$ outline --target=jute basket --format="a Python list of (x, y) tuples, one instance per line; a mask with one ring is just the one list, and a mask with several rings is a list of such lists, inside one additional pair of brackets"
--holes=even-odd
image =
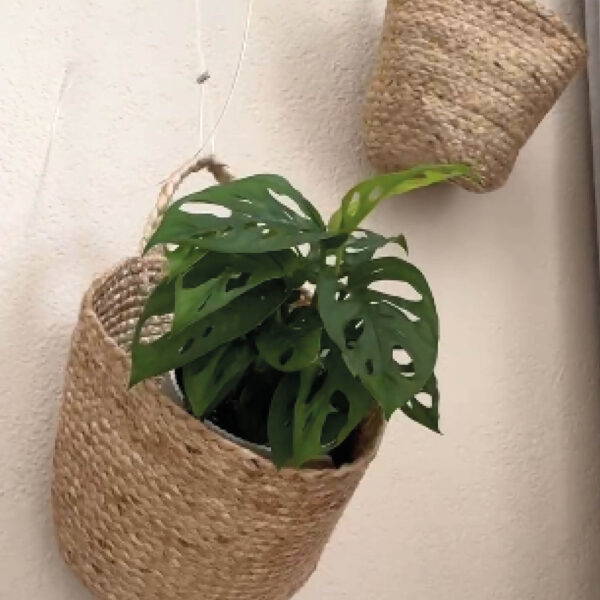
[[(135, 324), (147, 296), (163, 275), (164, 257), (154, 256), (128, 259), (95, 281), (83, 299), (80, 317), (73, 336), (54, 455), (53, 507), (59, 546), (66, 561), (97, 598), (104, 600), (288, 600), (312, 573), (337, 522), (375, 454), (382, 429), (382, 418), (376, 414), (360, 427), (353, 462), (338, 469), (287, 469), (278, 472), (271, 462), (215, 433), (162, 394), (160, 377), (127, 389), (130, 364), (129, 349)], [(222, 165), (201, 159), (175, 174), (165, 185), (146, 235), (156, 226), (183, 176), (206, 166), (223, 182), (229, 177)], [(142, 332), (147, 339), (161, 334), (168, 324), (156, 320)]]
[(372, 163), (383, 172), (400, 170), (420, 163), (465, 162), (472, 165), (481, 179), (479, 183), (463, 181), (463, 186), (476, 191), (488, 191), (502, 186), (510, 175), (520, 150), (585, 61), (586, 53), (585, 44), (557, 15), (531, 0), (388, 0), (383, 35), (374, 77), (367, 96), (364, 127), (367, 152)]

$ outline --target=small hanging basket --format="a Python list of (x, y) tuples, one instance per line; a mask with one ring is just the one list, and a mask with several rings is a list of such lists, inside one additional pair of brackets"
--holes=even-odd
[(421, 163), (456, 162), (472, 164), (481, 182), (463, 181), (464, 187), (478, 191), (489, 191), (502, 186), (510, 175), (520, 150), (585, 61), (586, 53), (585, 44), (557, 15), (530, 0), (388, 0), (383, 36), (375, 73), (366, 102), (365, 139), (368, 155), (373, 164), (384, 172), (400, 170)]
[[(54, 455), (53, 507), (59, 546), (66, 561), (99, 600), (288, 600), (305, 582), (312, 573), (337, 522), (375, 454), (383, 425), (380, 415), (375, 415), (361, 425), (354, 450), (354, 461), (337, 469), (277, 469), (270, 461), (214, 432), (164, 395), (159, 377), (128, 389), (130, 362), (128, 350), (146, 298), (163, 275), (164, 257), (157, 255), (127, 260), (95, 281), (84, 297), (78, 323), (73, 336)], [(164, 187), (146, 233), (155, 229), (181, 181), (187, 175), (206, 166), (221, 183), (230, 179), (223, 166), (211, 160), (198, 160), (173, 175)], [(169, 325), (163, 319), (146, 326), (142, 336), (147, 339), (162, 334)]]

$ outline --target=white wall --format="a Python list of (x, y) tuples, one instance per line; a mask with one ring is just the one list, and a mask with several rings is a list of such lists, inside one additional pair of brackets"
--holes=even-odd
[[(443, 328), (440, 371), (445, 436), (437, 438), (398, 416), (389, 427), (385, 444), (329, 548), (318, 573), (298, 600), (597, 600), (600, 587), (600, 407), (598, 395), (598, 300), (585, 81), (579, 78), (528, 145), (508, 186), (492, 195), (476, 196), (451, 187), (425, 192), (385, 205), (370, 222), (387, 233), (407, 233), (414, 259), (427, 272), (438, 298)], [(0, 179), (3, 194), (0, 227), (0, 598), (8, 600), (83, 600), (89, 597), (60, 562), (54, 546), (48, 501), (52, 442), (68, 340), (81, 295), (93, 276), (133, 250), (160, 180), (196, 148), (198, 117), (193, 1), (135, 0), (3, 0), (0, 9)], [(385, 1), (257, 0), (248, 56), (235, 98), (217, 140), (217, 152), (240, 174), (270, 171), (286, 175), (329, 214), (343, 191), (370, 171), (359, 151), (359, 111)], [(227, 92), (238, 51), (245, 3), (241, 0), (205, 1), (205, 46), (213, 75), (211, 101), (213, 115)], [(68, 76), (46, 177), (41, 177), (56, 99), (66, 67)], [(580, 2), (547, 0), (582, 28)]]

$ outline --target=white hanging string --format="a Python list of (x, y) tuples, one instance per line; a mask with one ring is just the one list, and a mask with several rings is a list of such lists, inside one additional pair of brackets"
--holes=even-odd
[[(201, 90), (201, 115), (200, 119), (202, 132), (200, 146), (192, 160), (201, 156), (209, 142), (211, 145), (211, 153), (214, 154), (215, 150), (217, 133), (230, 105), (239, 81), (242, 68), (247, 51), (252, 19), (254, 0), (248, 0), (247, 5), (246, 18), (242, 42), (234, 74), (228, 95), (211, 131), (207, 137), (203, 136), (204, 124), (204, 110), (205, 106), (203, 94)], [(201, 18), (201, 0), (196, 0), (197, 24), (197, 40), (200, 65), (202, 71), (198, 81), (203, 88), (209, 74), (206, 68), (206, 58), (202, 47)]]
[(39, 198), (43, 191), (46, 181), (52, 155), (53, 148), (56, 140), (58, 124), (60, 119), (63, 104), (65, 96), (71, 84), (73, 64), (68, 63), (65, 68), (57, 94), (54, 111), (44, 158), (38, 179), (38, 183), (36, 188), (35, 199)]
[[(205, 112), (206, 103), (206, 86), (204, 85), (210, 78), (206, 56), (203, 47), (203, 37), (202, 0), (195, 0), (196, 29), (196, 44), (199, 72), (200, 73), (196, 81), (199, 85), (199, 113), (198, 118), (199, 122), (198, 145), (201, 148), (204, 144)], [(214, 138), (210, 141), (213, 147), (212, 151), (214, 154)]]
[[(237, 87), (247, 51), (252, 19), (254, 0), (247, 0), (246, 18), (241, 46), (232, 82), (225, 102), (212, 129), (207, 137), (204, 136), (205, 124), (205, 114), (206, 102), (204, 85), (210, 77), (207, 67), (206, 57), (203, 49), (202, 28), (202, 0), (196, 0), (197, 45), (198, 59), (201, 73), (197, 81), (200, 85), (199, 130), (199, 149), (195, 154), (194, 159), (203, 154), (208, 143), (211, 143), (211, 154), (215, 153), (216, 135), (230, 105)], [(68, 90), (71, 85), (74, 65), (70, 63), (66, 65), (58, 91), (46, 149), (36, 188), (35, 198), (39, 198), (43, 192), (58, 131), (58, 127), (65, 97)]]

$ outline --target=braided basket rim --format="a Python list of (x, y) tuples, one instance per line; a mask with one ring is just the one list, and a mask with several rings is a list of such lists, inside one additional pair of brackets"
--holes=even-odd
[[(496, 4), (500, 5), (504, 4), (508, 9), (508, 4), (517, 4), (528, 10), (536, 16), (542, 18), (547, 24), (552, 26), (555, 30), (570, 38), (579, 49), (587, 53), (587, 46), (585, 42), (574, 26), (569, 23), (560, 13), (558, 10), (549, 7), (543, 4), (542, 0), (500, 0), (496, 0)], [(391, 5), (398, 0), (390, 0)]]

